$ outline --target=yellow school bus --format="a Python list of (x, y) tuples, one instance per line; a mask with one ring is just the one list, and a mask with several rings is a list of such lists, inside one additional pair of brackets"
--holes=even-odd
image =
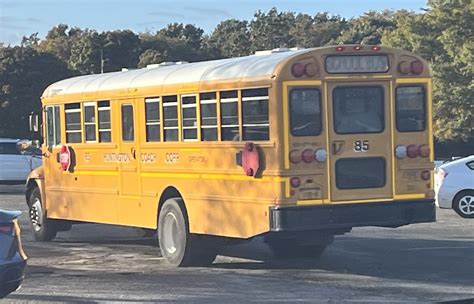
[(218, 249), (229, 240), (243, 240), (262, 235), (277, 257), (318, 256), (336, 235), (348, 232), (354, 227), (367, 226), (396, 227), (409, 224), (435, 221), (433, 182), (433, 159), (431, 81), (428, 63), (415, 54), (385, 46), (339, 45), (312, 49), (277, 49), (258, 52), (250, 56), (194, 63), (172, 62), (150, 65), (146, 68), (70, 78), (50, 85), (43, 94), (43, 166), (29, 176), (26, 195), (35, 239), (42, 241), (52, 240), (58, 231), (68, 230), (74, 223), (89, 222), (130, 226), (157, 231), (161, 252), (166, 261), (177, 266), (205, 264), (214, 261)]

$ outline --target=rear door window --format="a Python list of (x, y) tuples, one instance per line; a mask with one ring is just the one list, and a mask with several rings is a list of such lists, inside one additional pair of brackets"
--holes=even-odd
[(344, 86), (333, 89), (333, 104), (334, 124), (335, 132), (339, 134), (352, 134), (375, 133), (383, 132), (384, 128), (384, 89), (379, 86)]

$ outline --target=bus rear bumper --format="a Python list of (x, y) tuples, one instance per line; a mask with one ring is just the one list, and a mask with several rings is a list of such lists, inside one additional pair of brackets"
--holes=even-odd
[(396, 201), (386, 202), (360, 203), (304, 206), (291, 206), (287, 207), (279, 206), (270, 208), (270, 231), (297, 231), (320, 230), (359, 227), (368, 226), (391, 227), (393, 228), (414, 223), (426, 223), (436, 221), (435, 203), (433, 199), (426, 199), (424, 200)]

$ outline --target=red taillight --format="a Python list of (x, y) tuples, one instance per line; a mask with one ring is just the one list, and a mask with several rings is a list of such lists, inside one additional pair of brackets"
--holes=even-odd
[(300, 178), (298, 177), (293, 177), (290, 179), (290, 183), (293, 188), (298, 188), (301, 184)]
[(299, 150), (292, 150), (289, 155), (290, 161), (291, 163), (296, 164), (300, 163), (302, 160), (301, 154)]
[(315, 76), (318, 72), (318, 68), (315, 63), (307, 63), (305, 67), (305, 74), (310, 77), (311, 77)]
[(430, 175), (430, 171), (422, 171), (421, 174), (421, 178), (426, 181), (430, 179), (431, 173)]
[(314, 161), (314, 154), (313, 150), (309, 149), (307, 149), (303, 151), (301, 156), (302, 160), (306, 163), (310, 163)]
[(345, 47), (341, 46), (337, 46), (335, 50), (339, 52), (342, 51), (344, 51)]
[(13, 234), (13, 225), (11, 224), (0, 224), (0, 233), (11, 235)]
[(423, 63), (421, 61), (417, 60), (410, 63), (410, 69), (411, 73), (416, 74), (421, 74), (423, 71)]
[(418, 153), (420, 157), (426, 158), (430, 156), (430, 148), (429, 146), (425, 144), (426, 145), (420, 145), (418, 149)]
[(356, 47), (355, 45), (353, 49), (357, 51), (361, 50), (362, 48), (362, 46), (361, 45), (357, 45)]
[(372, 49), (374, 51), (378, 51), (382, 48), (379, 46), (372, 46), (371, 50)]
[(398, 69), (399, 73), (404, 74), (408, 74), (410, 71), (410, 64), (406, 61), (401, 61), (398, 65)]
[(415, 145), (409, 145), (407, 148), (407, 156), (411, 158), (416, 158), (418, 155), (418, 147)]
[(304, 75), (305, 73), (305, 65), (301, 63), (296, 63), (292, 65), (291, 70), (293, 76), (296, 77), (300, 77)]

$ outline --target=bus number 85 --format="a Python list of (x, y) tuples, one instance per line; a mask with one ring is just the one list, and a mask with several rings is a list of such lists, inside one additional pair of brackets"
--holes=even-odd
[(365, 152), (369, 150), (369, 144), (368, 140), (364, 140), (362, 141), (355, 141), (354, 144), (354, 151), (357, 152)]

